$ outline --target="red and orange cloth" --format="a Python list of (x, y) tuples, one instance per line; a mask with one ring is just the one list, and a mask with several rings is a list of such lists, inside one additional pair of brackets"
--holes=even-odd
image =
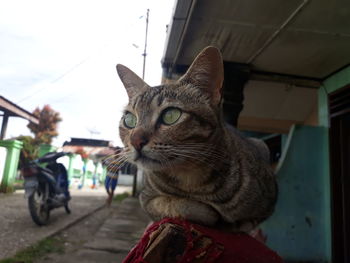
[[(152, 224), (152, 225), (147, 228), (143, 236), (138, 243), (129, 253), (123, 262), (124, 263), (155, 263), (146, 261), (143, 256), (149, 244), (152, 233), (156, 232), (163, 224), (171, 223), (180, 226), (185, 232), (187, 242), (183, 253), (176, 263), (184, 263), (196, 261), (198, 258), (202, 258), (201, 262), (214, 263), (283, 263), (282, 259), (273, 251), (271, 250), (261, 242), (252, 237), (247, 234), (240, 233), (234, 234), (220, 231), (195, 224), (179, 219), (167, 218)], [(207, 237), (213, 241), (208, 245), (199, 249), (195, 247), (195, 240), (202, 237)], [(194, 237), (192, 233), (194, 231), (199, 234)]]

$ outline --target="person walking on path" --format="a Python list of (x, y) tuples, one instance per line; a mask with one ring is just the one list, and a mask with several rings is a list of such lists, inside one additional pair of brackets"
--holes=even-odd
[(121, 150), (122, 149), (118, 147), (114, 150), (114, 154), (110, 156), (103, 161), (103, 164), (106, 166), (107, 172), (105, 180), (105, 185), (106, 191), (108, 196), (106, 201), (108, 206), (110, 206), (114, 196), (114, 192), (117, 186), (120, 167), (119, 168), (120, 164), (116, 161), (118, 158), (118, 154), (119, 154)]
[(119, 169), (116, 172), (108, 171), (108, 167), (107, 169), (107, 174), (105, 180), (105, 186), (108, 196), (106, 201), (108, 205), (109, 206), (110, 206), (114, 196), (114, 192), (118, 183), (118, 179), (119, 173), (118, 175)]

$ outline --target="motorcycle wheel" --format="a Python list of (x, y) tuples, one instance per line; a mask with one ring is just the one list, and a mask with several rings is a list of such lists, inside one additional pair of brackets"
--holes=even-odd
[(33, 194), (29, 196), (28, 203), (30, 214), (33, 220), (37, 225), (42, 226), (47, 224), (49, 220), (50, 212), (47, 202), (49, 195), (49, 186), (46, 182), (42, 187), (40, 186)]

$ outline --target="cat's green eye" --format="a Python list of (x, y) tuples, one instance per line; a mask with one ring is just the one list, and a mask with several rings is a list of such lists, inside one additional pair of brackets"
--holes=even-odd
[(164, 109), (162, 116), (162, 122), (167, 125), (171, 125), (175, 123), (180, 117), (182, 113), (180, 109), (174, 108), (169, 108), (165, 110)]
[(137, 122), (137, 119), (135, 115), (129, 112), (128, 111), (125, 115), (124, 120), (124, 124), (127, 128), (131, 129), (135, 127)]

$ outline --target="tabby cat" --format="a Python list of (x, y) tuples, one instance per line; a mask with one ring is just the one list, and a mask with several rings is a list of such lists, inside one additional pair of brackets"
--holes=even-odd
[(269, 153), (265, 144), (257, 140), (245, 138), (223, 121), (222, 106), (223, 64), (220, 51), (214, 47), (207, 47), (197, 57), (184, 76), (175, 83), (151, 87), (124, 65), (117, 64), (117, 71), (127, 91), (129, 102), (120, 121), (120, 136), (125, 146), (122, 158), (126, 161), (136, 164), (138, 168), (143, 170), (145, 177), (144, 188), (140, 195), (140, 201), (143, 208), (153, 220), (159, 220), (165, 217), (179, 217), (200, 224), (237, 231), (248, 232), (272, 214), (277, 196), (277, 187), (273, 173), (268, 164)]

